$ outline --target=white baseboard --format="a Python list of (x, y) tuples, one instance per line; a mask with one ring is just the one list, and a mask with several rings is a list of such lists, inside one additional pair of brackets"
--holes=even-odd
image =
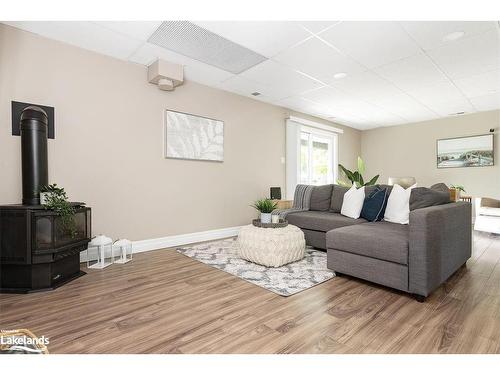
[(153, 239), (142, 240), (133, 242), (133, 253), (137, 253), (178, 246), (194, 243), (225, 238), (235, 236), (237, 235), (241, 226), (236, 227), (232, 227), (185, 234), (171, 236)]
[[(200, 242), (221, 239), (231, 237), (237, 235), (241, 226), (233, 227), (191, 233), (158, 238), (135, 241), (132, 242), (132, 253), (138, 253), (161, 249), (175, 247)], [(80, 255), (80, 262), (87, 262), (86, 252), (82, 252)], [(96, 253), (88, 254), (93, 261), (98, 257)]]

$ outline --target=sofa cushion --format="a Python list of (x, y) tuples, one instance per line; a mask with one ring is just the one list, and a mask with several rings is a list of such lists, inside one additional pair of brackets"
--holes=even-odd
[(327, 232), (332, 229), (352, 225), (363, 223), (367, 221), (363, 219), (352, 219), (335, 213), (315, 211), (305, 211), (303, 212), (292, 212), (288, 214), (286, 218), (290, 224), (298, 226), (299, 228)]
[(410, 197), (410, 211), (420, 208), (423, 208), (438, 205), (450, 203), (450, 194), (448, 189), (445, 184), (440, 183), (434, 185), (430, 188), (422, 187), (417, 187), (412, 189)]
[(450, 194), (449, 189), (447, 185), (443, 183), (438, 183), (434, 184), (429, 188), (436, 191), (440, 191), (444, 193)]
[(331, 183), (330, 185), (314, 186), (312, 190), (310, 202), (310, 210), (317, 211), (328, 211), (330, 208), (332, 193), (333, 186)]
[(365, 190), (364, 186), (358, 189), (354, 184), (344, 195), (342, 207), (340, 213), (345, 216), (355, 219), (359, 218), (363, 206), (365, 195)]
[[(349, 187), (346, 187), (335, 184), (333, 187), (331, 202), (330, 209), (331, 212), (340, 213), (342, 207), (344, 194), (349, 190)], [(389, 196), (392, 190), (393, 186), (389, 185), (381, 184), (375, 185), (365, 186), (365, 196), (367, 196), (378, 188), (381, 189), (386, 188), (388, 196)]]
[(393, 262), (408, 265), (409, 233), (409, 227), (405, 225), (387, 222), (374, 222), (365, 224), (343, 227), (329, 231), (326, 236), (327, 249), (334, 249), (374, 258)]
[(335, 184), (334, 183), (333, 187), (331, 200), (330, 211), (336, 213), (340, 213), (342, 207), (344, 195), (349, 189), (350, 188), (342, 186)]
[(360, 217), (365, 219), (371, 222), (383, 220), (388, 198), (387, 188), (382, 189), (378, 187), (365, 197)]
[(401, 224), (409, 224), (409, 215), (410, 211), (409, 206), (409, 202), (412, 189), (414, 189), (416, 185), (411, 186), (406, 189), (397, 184), (395, 184), (389, 196), (384, 216), (384, 220), (389, 222)]

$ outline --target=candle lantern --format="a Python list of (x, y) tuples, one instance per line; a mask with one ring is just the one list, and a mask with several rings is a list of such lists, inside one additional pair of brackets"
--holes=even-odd
[(116, 263), (123, 264), (127, 263), (132, 260), (132, 241), (125, 239), (121, 239), (116, 241), (113, 245), (113, 262)]
[(103, 235), (100, 235), (92, 239), (88, 246), (86, 254), (87, 256), (87, 268), (100, 269), (106, 268), (112, 264), (113, 257), (112, 246), (112, 239)]

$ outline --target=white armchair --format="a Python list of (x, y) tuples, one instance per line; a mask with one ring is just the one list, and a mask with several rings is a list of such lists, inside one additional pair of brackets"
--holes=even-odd
[(489, 198), (476, 198), (475, 201), (476, 215), (474, 229), (478, 231), (481, 231), (493, 233), (500, 234), (500, 200)]

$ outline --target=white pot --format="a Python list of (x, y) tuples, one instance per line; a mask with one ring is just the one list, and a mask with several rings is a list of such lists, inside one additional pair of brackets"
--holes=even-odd
[(260, 215), (261, 223), (271, 223), (272, 214), (270, 213), (261, 213)]
[(48, 197), (50, 194), (50, 192), (41, 192), (40, 195), (40, 204), (43, 205), (47, 204), (48, 202)]

